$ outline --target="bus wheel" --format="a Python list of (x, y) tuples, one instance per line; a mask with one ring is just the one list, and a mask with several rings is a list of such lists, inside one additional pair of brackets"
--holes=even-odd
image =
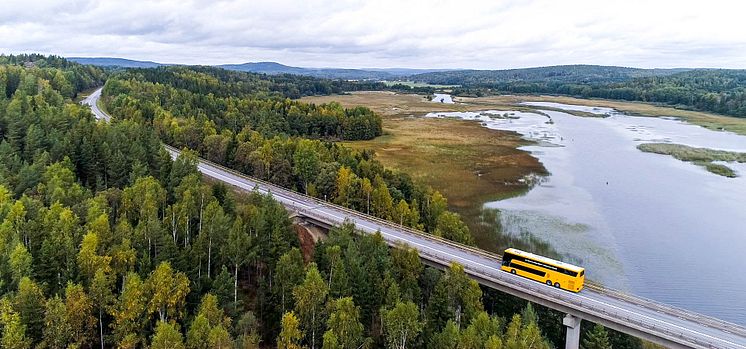
[(552, 286), (552, 284), (551, 280), (547, 280), (546, 283), (547, 285)]
[(559, 288), (560, 288), (560, 285), (557, 281), (555, 284), (554, 282), (554, 287)]
[(510, 274), (516, 274), (516, 270), (514, 269), (513, 268), (510, 272), (512, 273)]

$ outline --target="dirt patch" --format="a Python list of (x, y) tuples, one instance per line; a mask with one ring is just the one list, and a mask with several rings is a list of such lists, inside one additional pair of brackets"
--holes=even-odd
[(293, 224), (293, 228), (298, 236), (300, 243), (300, 248), (305, 264), (313, 260), (313, 255), (315, 247), (315, 243), (312, 232), (309, 231), (309, 228), (301, 224)]

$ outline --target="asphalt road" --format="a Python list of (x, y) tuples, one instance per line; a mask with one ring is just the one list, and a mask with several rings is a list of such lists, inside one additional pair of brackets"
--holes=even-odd
[[(746, 329), (742, 327), (661, 304), (627, 295), (622, 299), (612, 290), (586, 288), (578, 294), (562, 290), (501, 271), (499, 260), (428, 236), (411, 233), (390, 223), (381, 222), (376, 218), (357, 213), (311, 198), (241, 176), (222, 168), (206, 162), (200, 162), (197, 167), (206, 176), (248, 191), (257, 190), (262, 193), (269, 193), (289, 209), (328, 223), (341, 224), (346, 221), (353, 222), (359, 230), (369, 233), (379, 231), (388, 242), (405, 244), (446, 264), (454, 262), (464, 265), (467, 272), (517, 287), (528, 289), (545, 298), (570, 304), (581, 312), (593, 314), (627, 325), (636, 324), (655, 335), (662, 334), (679, 338), (685, 342), (691, 341), (693, 347), (735, 348), (746, 349)], [(172, 155), (176, 155), (174, 149), (170, 149)]]
[(90, 95), (84, 99), (81, 103), (90, 107), (95, 117), (100, 120), (110, 121), (110, 116), (104, 112), (98, 107), (97, 102), (101, 95), (103, 87), (96, 90)]
[[(197, 167), (204, 175), (247, 191), (256, 190), (262, 193), (271, 193), (274, 198), (291, 210), (326, 223), (338, 225), (348, 221), (354, 223), (358, 229), (366, 233), (380, 232), (389, 244), (405, 244), (418, 250), (423, 257), (431, 261), (445, 265), (455, 262), (464, 265), (466, 272), (483, 280), (518, 289), (551, 302), (572, 308), (581, 314), (588, 314), (600, 319), (639, 330), (644, 333), (678, 343), (683, 347), (702, 348), (723, 348), (746, 349), (746, 328), (702, 315), (675, 308), (659, 303), (599, 287), (587, 287), (579, 293), (572, 293), (501, 271), (499, 258), (470, 247), (462, 246), (409, 230), (388, 222), (334, 205), (243, 176), (222, 167), (201, 160)], [(100, 88), (82, 102), (90, 106), (97, 118), (109, 121), (110, 117), (95, 105), (101, 93)], [(173, 156), (179, 155), (177, 149), (166, 147)]]

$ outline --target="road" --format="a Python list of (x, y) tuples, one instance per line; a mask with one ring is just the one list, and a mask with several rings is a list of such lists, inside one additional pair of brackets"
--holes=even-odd
[[(464, 265), (466, 272), (490, 284), (498, 284), (531, 292), (538, 297), (576, 310), (575, 314), (584, 319), (602, 319), (603, 324), (629, 333), (630, 327), (644, 333), (666, 339), (662, 343), (669, 345), (677, 343), (684, 347), (701, 348), (746, 348), (746, 328), (708, 317), (599, 287), (589, 287), (577, 294), (561, 290), (501, 271), (499, 257), (467, 246), (463, 246), (399, 227), (394, 224), (321, 201), (243, 176), (222, 167), (203, 160), (198, 165), (199, 170), (206, 176), (247, 191), (256, 190), (262, 193), (269, 193), (289, 209), (329, 224), (336, 225), (349, 221), (355, 224), (356, 228), (366, 233), (380, 232), (386, 241), (392, 245), (405, 244), (418, 250), (423, 257), (441, 265), (449, 265), (452, 261)], [(174, 157), (178, 155), (177, 149), (166, 147)]]
[(90, 107), (95, 117), (100, 120), (110, 121), (110, 116), (104, 112), (98, 107), (97, 103), (101, 95), (103, 87), (101, 87), (93, 92), (93, 93), (84, 99), (81, 103)]
[[(499, 256), (471, 247), (444, 240), (360, 213), (297, 193), (245, 176), (226, 168), (200, 159), (198, 169), (203, 175), (247, 191), (257, 190), (262, 193), (269, 193), (287, 208), (311, 219), (331, 225), (339, 225), (347, 221), (354, 223), (361, 232), (371, 234), (379, 232), (390, 245), (407, 245), (418, 250), (422, 258), (431, 265), (445, 267), (454, 262), (464, 265), (465, 272), (483, 284), (611, 328), (674, 348), (713, 348), (746, 349), (746, 328), (717, 319), (694, 313), (591, 284), (578, 294), (562, 290), (501, 271)], [(109, 120), (109, 116), (95, 107), (100, 89), (92, 94), (88, 103), (100, 119)], [(166, 147), (173, 157), (179, 156), (179, 151), (166, 145)]]

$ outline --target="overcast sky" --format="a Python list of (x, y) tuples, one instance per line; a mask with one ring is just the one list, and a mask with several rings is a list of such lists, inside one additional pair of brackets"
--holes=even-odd
[(90, 56), (119, 57), (168, 63), (211, 64), (274, 61), (290, 65), (310, 67), (383, 67), (495, 69), (568, 64), (594, 64), (645, 67), (705, 67), (746, 68), (746, 7), (738, 0), (677, 1), (637, 0), (615, 1), (594, 0), (438, 1), (377, 0), (363, 1), (327, 0), (288, 1), (284, 0), (198, 1), (170, 0), (161, 1), (23, 0), (2, 0), (0, 7), (0, 53), (36, 52), (66, 56)]

